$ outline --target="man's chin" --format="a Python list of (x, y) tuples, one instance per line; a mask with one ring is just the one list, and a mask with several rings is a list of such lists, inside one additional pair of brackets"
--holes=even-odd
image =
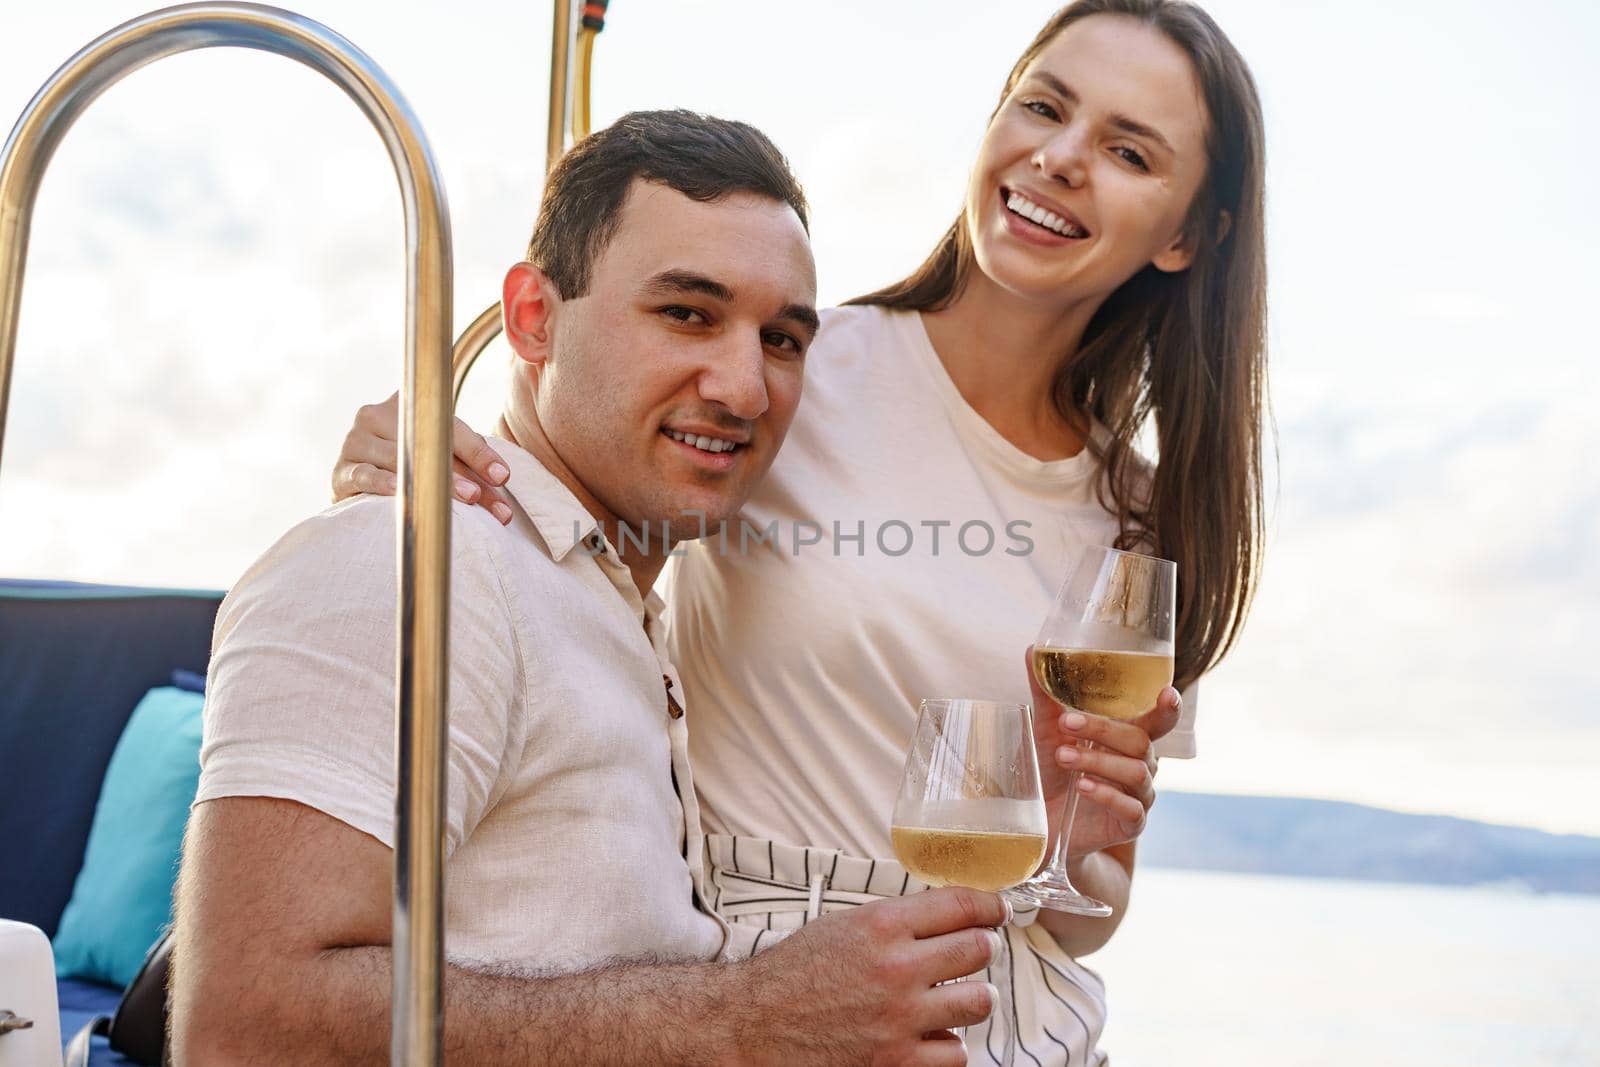
[(666, 529), (673, 542), (688, 542), (715, 535), (724, 523), (733, 524), (737, 522), (738, 509), (696, 507), (690, 506), (679, 513), (662, 519), (656, 525), (657, 530)]

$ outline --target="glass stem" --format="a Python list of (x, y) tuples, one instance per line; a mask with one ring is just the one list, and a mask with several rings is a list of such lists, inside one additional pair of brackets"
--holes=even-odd
[[(1047, 870), (1065, 879), (1070, 883), (1067, 872), (1068, 845), (1080, 797), (1079, 784), (1081, 777), (1081, 771), (1072, 771), (1069, 776), (1067, 787), (1067, 797), (1064, 803), (1060, 829), (1056, 837), (1054, 848)], [(1080, 751), (1088, 751), (1092, 746), (1092, 742), (1084, 741), (1079, 746)]]

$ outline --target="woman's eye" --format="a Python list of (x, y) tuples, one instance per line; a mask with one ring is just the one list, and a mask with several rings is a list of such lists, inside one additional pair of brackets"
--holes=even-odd
[(1052, 105), (1045, 101), (1039, 100), (1023, 100), (1021, 106), (1043, 117), (1058, 121), (1060, 120), (1060, 114)]
[(1147, 163), (1140, 153), (1134, 149), (1126, 147), (1119, 147), (1113, 150), (1129, 164), (1141, 171), (1148, 172), (1149, 168)]
[(677, 322), (683, 324), (689, 324), (697, 320), (701, 322), (707, 321), (706, 316), (698, 310), (681, 306), (670, 306), (660, 309), (660, 312)]

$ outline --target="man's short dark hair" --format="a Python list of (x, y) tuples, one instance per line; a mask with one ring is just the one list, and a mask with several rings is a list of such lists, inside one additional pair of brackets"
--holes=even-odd
[(714, 202), (737, 192), (753, 193), (791, 206), (808, 231), (808, 212), (804, 193), (783, 155), (764, 133), (747, 124), (680, 109), (632, 112), (574, 145), (549, 174), (527, 258), (547, 274), (563, 298), (579, 298), (587, 293), (594, 265), (619, 225), (621, 208), (635, 178), (663, 184), (697, 201)]

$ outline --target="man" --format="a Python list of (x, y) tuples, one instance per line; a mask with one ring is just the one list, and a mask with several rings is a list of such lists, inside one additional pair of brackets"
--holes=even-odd
[[(497, 447), (510, 466), (511, 528), (460, 504), (454, 509), (448, 813), (446, 1043), (452, 1061), (470, 1064), (961, 1063), (965, 1056), (946, 1030), (985, 1019), (995, 995), (984, 983), (937, 985), (989, 963), (1008, 909), (993, 895), (945, 889), (827, 917), (755, 959), (718, 964), (726, 931), (701, 900), (702, 847), (675, 673), (664, 654), (652, 586), (673, 544), (736, 512), (780, 445), (799, 398), (804, 353), (816, 329), (815, 282), (802, 193), (771, 142), (745, 125), (671, 112), (633, 114), (574, 148), (550, 176), (528, 259), (507, 272), (502, 300), (516, 371)], [(358, 497), (296, 527), (242, 578), (219, 612), (199, 790), (182, 869), (173, 1000), (174, 1050), (178, 1063), (340, 1063), (381, 1059), (388, 1044), (393, 692), (394, 517), (390, 501)]]

